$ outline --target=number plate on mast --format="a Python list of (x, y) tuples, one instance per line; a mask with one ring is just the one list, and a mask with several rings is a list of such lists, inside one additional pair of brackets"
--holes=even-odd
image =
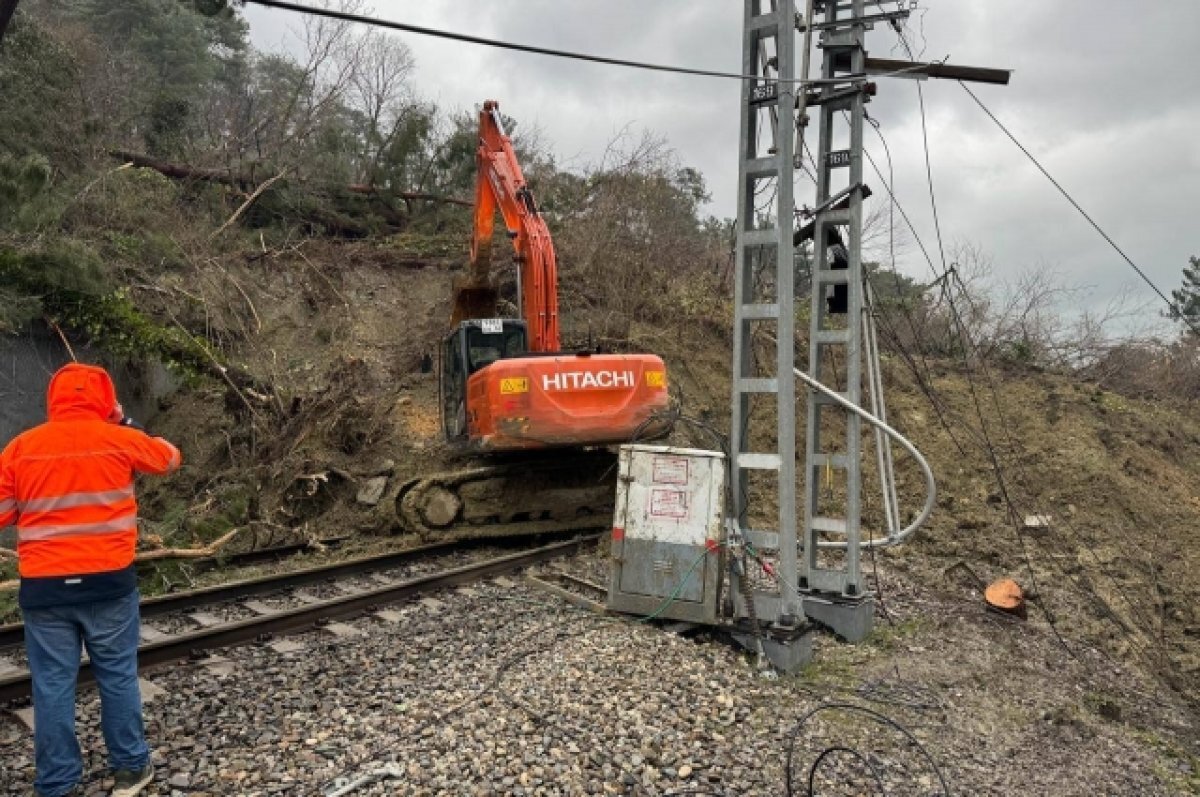
[(850, 150), (836, 150), (828, 153), (826, 157), (826, 165), (832, 168), (849, 166), (851, 162), (851, 155)]
[(481, 319), (481, 329), (484, 334), (499, 334), (503, 332), (503, 319)]

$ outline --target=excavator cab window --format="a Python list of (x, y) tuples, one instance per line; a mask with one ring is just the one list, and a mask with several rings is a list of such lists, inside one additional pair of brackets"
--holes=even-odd
[(500, 359), (527, 355), (526, 332), (523, 322), (503, 320), (499, 331), (485, 330), (482, 326), (470, 325), (465, 328), (467, 357), (470, 373), (474, 373)]
[(525, 356), (528, 352), (525, 323), (520, 320), (504, 319), (492, 321), (465, 321), (444, 340), (441, 354), (441, 381), (440, 388), (443, 428), (449, 440), (462, 440), (468, 436), (468, 422), (466, 410), (467, 381), (471, 375), (502, 358)]

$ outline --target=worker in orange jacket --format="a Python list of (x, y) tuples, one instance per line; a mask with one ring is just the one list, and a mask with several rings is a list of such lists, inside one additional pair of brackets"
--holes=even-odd
[(180, 467), (180, 450), (162, 438), (151, 437), (125, 420), (111, 378), (103, 368), (71, 363), (52, 376), (47, 393), (48, 421), (14, 438), (0, 454), (0, 528), (15, 524), (18, 532), (19, 602), (24, 617), (26, 647), (33, 684), (36, 771), (33, 794), (54, 797), (72, 792), (82, 777), (82, 759), (74, 727), (76, 683), (82, 645), (86, 647), (101, 698), (101, 724), (115, 783), (112, 797), (134, 797), (152, 780), (154, 772), (145, 738), (137, 673), (139, 622), (137, 579), (133, 563), (138, 532), (133, 479), (135, 473), (166, 474)]

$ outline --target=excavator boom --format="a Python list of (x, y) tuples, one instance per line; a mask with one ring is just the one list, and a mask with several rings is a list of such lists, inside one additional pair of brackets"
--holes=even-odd
[(495, 214), (499, 210), (504, 220), (518, 266), (519, 303), (527, 326), (529, 352), (556, 352), (560, 348), (557, 291), (557, 264), (549, 230), (526, 183), (509, 137), (504, 130), (497, 102), (490, 100), (484, 103), (479, 119), (479, 143), (476, 156), (477, 170), (475, 193), (474, 225), (468, 275), (454, 286), (452, 326), (468, 319), (496, 317), (498, 292), (490, 275)]

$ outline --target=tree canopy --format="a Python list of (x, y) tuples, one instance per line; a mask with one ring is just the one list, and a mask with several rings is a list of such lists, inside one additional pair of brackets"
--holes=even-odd
[(1200, 325), (1200, 258), (1193, 256), (1189, 258), (1189, 265), (1183, 268), (1183, 283), (1181, 287), (1173, 291), (1171, 296), (1174, 307), (1169, 311), (1169, 316), (1174, 320), (1187, 324), (1187, 333), (1195, 337), (1200, 337), (1195, 331)]

